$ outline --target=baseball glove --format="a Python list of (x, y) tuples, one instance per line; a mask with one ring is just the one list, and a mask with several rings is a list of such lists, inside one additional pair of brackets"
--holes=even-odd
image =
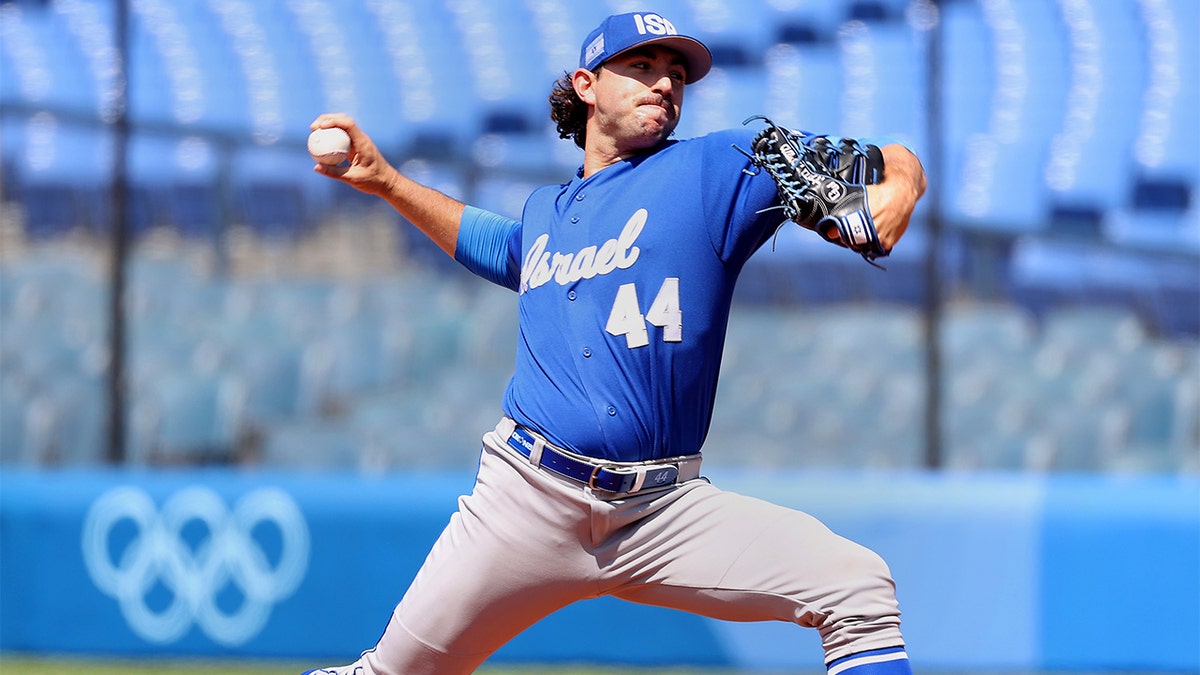
[(760, 118), (768, 125), (753, 138), (750, 153), (743, 151), (755, 166), (767, 171), (776, 183), (783, 211), (788, 219), (819, 234), (825, 240), (855, 251), (873, 265), (876, 259), (889, 255), (889, 251), (882, 246), (868, 206), (865, 186), (882, 180), (884, 168), (883, 155), (877, 146), (861, 143), (854, 139), (832, 139), (826, 136), (794, 131), (778, 126), (766, 117), (757, 116), (746, 119), (745, 123)]

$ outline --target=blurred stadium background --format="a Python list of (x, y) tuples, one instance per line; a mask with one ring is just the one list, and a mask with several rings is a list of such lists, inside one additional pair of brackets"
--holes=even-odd
[[(888, 135), (907, 143), (924, 159), (932, 187), (884, 273), (796, 228), (785, 228), (743, 274), (706, 463), (740, 489), (792, 501), (883, 552), (896, 569), (932, 576), (908, 588), (989, 590), (959, 615), (910, 595), (928, 668), (1200, 670), (1200, 106), (1200, 4), (1192, 0), (444, 0), (0, 0), (0, 651), (36, 653), (346, 657), (371, 644), (460, 492), (469, 489), (481, 432), (494, 425), (515, 342), (515, 297), (466, 274), (383, 204), (314, 174), (303, 141), (319, 112), (348, 111), (407, 174), (463, 200), (515, 218), (533, 186), (564, 180), (583, 155), (554, 133), (545, 102), (551, 81), (576, 64), (580, 39), (609, 12), (657, 10), (713, 48), (714, 72), (689, 89), (679, 136), (694, 136), (762, 113), (790, 126), (851, 136)], [(198, 485), (232, 504), (277, 485), (303, 513), (307, 575), (238, 637), (204, 627), (185, 581), (163, 579), (139, 589), (150, 621), (192, 612), (177, 631), (141, 628), (100, 569), (121, 570), (138, 534), (105, 534), (106, 565), (80, 559), (81, 533), (113, 490), (138, 489), (158, 506)], [(758, 669), (820, 665), (815, 642), (781, 657), (778, 637), (600, 602), (543, 629), (508, 652), (508, 661), (716, 665)], [(675, 647), (612, 629), (612, 618), (679, 628)], [(243, 617), (255, 591), (244, 586), (217, 596), (218, 612)], [(1160, 621), (1150, 642), (1111, 614), (1143, 611)], [(175, 530), (199, 561), (217, 526)], [(283, 565), (289, 535), (255, 536), (271, 562)], [(636, 644), (619, 658), (590, 646), (589, 633)], [(1115, 609), (1104, 596), (1126, 581), (1124, 601), (1147, 604)], [(75, 629), (60, 624), (69, 607), (87, 616)], [(1087, 577), (1099, 541), (1107, 570)], [(982, 521), (1008, 535), (974, 541)], [(938, 564), (964, 575), (955, 587)]]

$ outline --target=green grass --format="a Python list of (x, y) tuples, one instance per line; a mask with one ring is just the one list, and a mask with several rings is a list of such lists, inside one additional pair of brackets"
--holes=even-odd
[[(296, 675), (324, 664), (234, 660), (223, 661), (209, 660), (154, 660), (90, 659), (59, 656), (48, 657), (0, 654), (0, 675)], [(483, 667), (476, 675), (738, 675), (739, 671), (691, 668), (645, 668), (581, 666), (552, 666), (540, 666)], [(990, 675), (1114, 675), (1089, 671), (1066, 673), (1014, 671)], [(989, 675), (985, 673), (970, 673), (953, 671), (939, 671), (936, 675)], [(1123, 672), (1119, 675), (1171, 675), (1162, 673)], [(803, 675), (824, 675), (824, 671), (810, 671)], [(770, 675), (785, 675), (779, 672)]]
[[(136, 660), (96, 659), (77, 659), (65, 657), (46, 658), (22, 656), (12, 657), (0, 655), (0, 675), (298, 675), (308, 669), (328, 664), (313, 664), (241, 661)], [(537, 667), (482, 668), (478, 675), (694, 675), (699, 672), (709, 675), (721, 675), (718, 671), (699, 671), (695, 669), (649, 669), (609, 668), (579, 666)]]

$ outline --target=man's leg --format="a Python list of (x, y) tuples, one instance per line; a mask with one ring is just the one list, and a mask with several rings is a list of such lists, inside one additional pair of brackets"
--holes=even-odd
[[(760, 500), (720, 490), (702, 481), (694, 481), (660, 501), (634, 499), (610, 504), (610, 532), (621, 532), (619, 550), (615, 540), (608, 550), (601, 550), (602, 571), (613, 595), (633, 601), (671, 607), (720, 619), (736, 621), (782, 620), (817, 629), (821, 633), (827, 665), (852, 675), (908, 673), (894, 584), (886, 564), (872, 551), (835, 534), (811, 515)], [(854, 659), (866, 652), (875, 657), (867, 662)], [(857, 671), (857, 667), (871, 665), (872, 671)]]
[[(581, 541), (587, 542), (589, 509), (580, 490), (567, 490), (554, 479), (539, 474), (527, 462), (503, 451), (485, 448), (473, 494), (459, 499), (459, 507), (394, 612), (381, 640), (355, 663), (333, 670), (337, 675), (449, 675), (472, 672), (503, 644), (538, 620), (573, 601), (596, 595), (596, 567), (593, 559), (582, 550)], [(495, 446), (494, 433), (484, 440)]]

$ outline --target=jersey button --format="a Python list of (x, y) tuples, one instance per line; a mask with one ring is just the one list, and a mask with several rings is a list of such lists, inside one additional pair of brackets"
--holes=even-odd
[(573, 290), (572, 290), (567, 293), (569, 300), (574, 301), (577, 297), (577, 293)]
[(585, 358), (589, 358), (592, 354), (592, 352), (589, 347), (584, 347), (582, 351), (582, 353)]
[(610, 405), (606, 409), (609, 416), (615, 416), (617, 412), (616, 408)]
[(583, 201), (585, 198), (585, 194), (581, 193), (576, 195), (575, 199), (578, 203), (579, 202)]
[(573, 223), (577, 223), (580, 221), (580, 217), (577, 215), (570, 217), (570, 222)]

